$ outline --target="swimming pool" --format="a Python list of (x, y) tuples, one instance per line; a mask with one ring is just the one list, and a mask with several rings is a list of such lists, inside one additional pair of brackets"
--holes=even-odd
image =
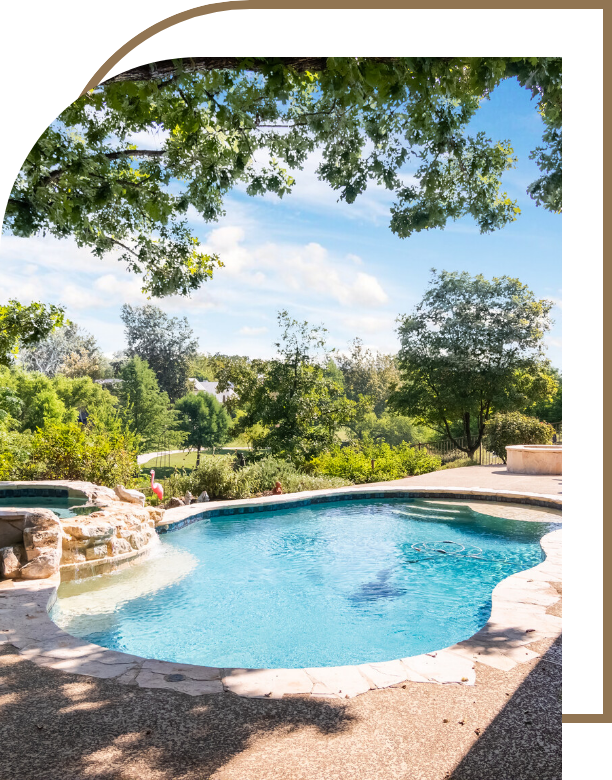
[(44, 508), (51, 509), (59, 518), (67, 518), (85, 514), (89, 514), (98, 509), (96, 506), (85, 506), (88, 502), (88, 497), (59, 497), (45, 496), (41, 495), (40, 497), (32, 496), (13, 496), (6, 498), (0, 498), (0, 508), (7, 507), (26, 509)]
[(490, 616), (492, 590), (501, 579), (540, 563), (544, 557), (538, 540), (556, 524), (518, 521), (484, 515), (464, 505), (389, 498), (314, 505), (258, 513), (212, 517), (160, 537), (159, 549), (147, 560), (126, 570), (82, 581), (62, 583), (51, 616), (65, 631), (100, 645), (149, 658), (221, 667), (282, 668), (346, 665), (391, 660), (443, 648), (474, 634)]

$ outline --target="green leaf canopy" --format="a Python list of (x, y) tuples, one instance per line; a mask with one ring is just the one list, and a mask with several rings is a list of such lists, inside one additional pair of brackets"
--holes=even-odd
[(481, 103), (503, 79), (515, 78), (532, 93), (544, 124), (544, 145), (532, 152), (543, 175), (528, 188), (536, 203), (556, 212), (561, 210), (561, 58), (351, 58), (264, 58), (188, 59), (139, 68), (116, 77), (81, 96), (45, 130), (25, 160), (9, 199), (3, 228), (21, 237), (46, 232), (58, 237), (72, 236), (80, 246), (89, 246), (97, 257), (117, 249), (130, 270), (144, 276), (144, 289), (152, 295), (187, 294), (203, 285), (223, 259), (206, 253), (188, 225), (189, 210), (214, 223), (223, 213), (224, 196), (239, 185), (251, 196), (272, 192), (283, 198), (295, 184), (292, 172), (302, 167), (308, 155), (317, 150), (322, 158), (316, 174), (350, 204), (375, 182), (395, 195), (389, 227), (400, 237), (446, 225), (447, 221), (470, 215), (485, 233), (516, 220), (520, 208), (502, 189), (501, 177), (516, 161), (510, 140), (492, 140), (482, 133), (468, 135), (466, 127)]

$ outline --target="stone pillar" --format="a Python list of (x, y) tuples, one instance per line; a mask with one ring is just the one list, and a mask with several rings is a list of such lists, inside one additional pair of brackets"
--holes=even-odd
[(43, 509), (37, 509), (30, 512), (26, 512), (24, 516), (25, 521), (23, 535), (23, 539), (27, 563), (22, 566), (18, 576), (24, 579), (40, 579), (49, 577), (59, 572), (61, 557), (62, 530), (59, 519), (51, 510)]

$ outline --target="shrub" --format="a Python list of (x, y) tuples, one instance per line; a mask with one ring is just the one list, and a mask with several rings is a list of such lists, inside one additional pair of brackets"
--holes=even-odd
[(233, 470), (233, 455), (201, 455), (199, 467), (189, 472), (183, 470), (174, 472), (167, 481), (165, 492), (167, 497), (184, 495), (188, 490), (195, 496), (206, 490), (211, 499), (224, 498), (246, 498), (249, 494), (243, 495), (237, 483), (238, 472)]
[(230, 455), (202, 455), (199, 468), (188, 473), (184, 471), (176, 471), (166, 483), (166, 496), (183, 496), (188, 489), (195, 496), (206, 490), (211, 499), (231, 499), (248, 498), (272, 490), (276, 481), (281, 481), (284, 493), (340, 487), (351, 483), (346, 479), (305, 474), (297, 470), (290, 462), (268, 457), (239, 470), (234, 471), (234, 457)]
[(499, 457), (506, 463), (506, 447), (514, 445), (527, 444), (548, 444), (552, 442), (552, 438), (555, 432), (553, 426), (548, 423), (539, 421), (535, 418), (524, 415), (518, 412), (497, 414), (486, 423), (485, 435), (487, 448)]
[[(391, 480), (431, 472), (441, 467), (440, 457), (430, 455), (425, 449), (416, 449), (404, 442), (394, 448), (386, 443), (375, 444), (367, 438), (363, 443), (343, 448), (338, 446), (312, 460), (310, 466), (314, 473), (323, 474), (352, 481), (358, 484)], [(374, 469), (372, 469), (371, 460), (374, 460)]]
[(441, 466), (441, 470), (459, 468), (479, 465), (478, 461), (467, 457), (463, 457), (447, 463)]
[(135, 438), (124, 432), (111, 432), (94, 424), (82, 425), (75, 422), (65, 423), (51, 423), (36, 432), (28, 441), (29, 457), (26, 463), (14, 457), (11, 479), (34, 480), (82, 480), (112, 487), (119, 483), (128, 486), (134, 485), (139, 473)]
[(369, 437), (375, 440), (383, 441), (394, 447), (404, 442), (411, 443), (417, 441), (425, 441), (431, 437), (431, 433), (417, 426), (411, 418), (405, 416), (395, 415), (385, 412), (378, 417), (374, 412), (369, 412), (350, 426), (361, 440)]
[(30, 458), (30, 453), (32, 434), (28, 432), (24, 433), (7, 429), (0, 423), (0, 481), (14, 479), (14, 474), (18, 472), (20, 468), (27, 464)]
[(273, 488), (276, 481), (280, 481), (284, 492), (289, 493), (339, 487), (350, 484), (349, 480), (343, 478), (306, 474), (297, 469), (291, 462), (267, 457), (241, 470), (238, 474), (239, 478), (248, 484), (252, 494), (262, 493)]

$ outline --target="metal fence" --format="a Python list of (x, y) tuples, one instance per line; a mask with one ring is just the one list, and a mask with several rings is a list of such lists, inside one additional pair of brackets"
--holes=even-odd
[[(419, 442), (413, 445), (419, 449), (426, 449), (429, 454), (440, 457), (443, 465), (447, 465), (458, 460), (463, 460), (468, 458), (468, 454), (463, 448), (467, 449), (467, 437), (463, 436), (459, 437), (455, 437), (455, 440), (445, 439), (432, 442)], [(474, 453), (472, 460), (481, 465), (499, 465), (503, 464), (503, 460), (498, 456), (486, 449), (486, 444), (482, 443)], [(558, 444), (562, 444), (562, 422), (551, 424), (555, 430), (553, 442)]]

